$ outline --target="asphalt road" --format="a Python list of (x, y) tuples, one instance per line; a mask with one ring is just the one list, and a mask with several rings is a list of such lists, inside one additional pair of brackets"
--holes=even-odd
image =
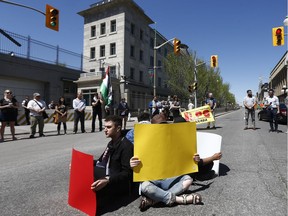
[[(197, 191), (203, 196), (203, 205), (193, 205), (169, 207), (153, 207), (144, 212), (138, 210), (139, 198), (117, 209), (109, 209), (101, 215), (156, 215), (160, 216), (175, 215), (241, 215), (282, 216), (287, 215), (287, 133), (269, 133), (269, 122), (256, 121), (257, 130), (244, 130), (244, 110), (238, 110), (233, 112), (219, 116), (216, 123), (217, 129), (206, 130), (204, 125), (199, 126), (197, 130), (219, 134), (223, 137), (222, 147), (223, 157), (220, 162), (220, 176), (212, 180), (197, 183), (191, 186), (191, 191)], [(55, 125), (46, 126), (46, 137), (31, 139), (27, 139), (28, 135), (22, 131), (17, 136), (20, 140), (0, 143), (0, 216), (6, 216), (25, 215), (29, 216), (48, 215), (63, 215), (68, 216), (85, 215), (67, 204), (69, 177), (69, 166), (72, 148), (95, 155), (95, 159), (100, 156), (108, 141), (102, 132), (79, 134), (73, 135), (70, 130), (68, 135), (57, 136)], [(287, 126), (280, 125), (279, 129), (287, 132)], [(21, 131), (20, 127), (16, 129), (16, 133)], [(87, 122), (87, 132), (90, 123)], [(134, 126), (131, 121), (129, 127)], [(49, 131), (49, 127), (54, 129)]]

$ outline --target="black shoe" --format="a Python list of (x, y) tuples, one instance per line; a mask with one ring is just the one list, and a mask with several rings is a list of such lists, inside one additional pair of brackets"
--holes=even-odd
[(29, 138), (35, 138), (35, 136), (34, 135), (30, 135)]
[(269, 132), (274, 132), (274, 129), (270, 129)]
[(91, 130), (91, 133), (94, 133), (95, 131), (96, 130)]
[(44, 134), (40, 134), (39, 137), (45, 137), (45, 135)]
[(212, 129), (216, 129), (215, 125), (214, 127), (213, 125)]
[(210, 126), (205, 127), (208, 129), (210, 129)]
[(244, 130), (247, 130), (248, 128), (249, 127), (245, 127)]
[(82, 133), (86, 133), (86, 131), (82, 131)]

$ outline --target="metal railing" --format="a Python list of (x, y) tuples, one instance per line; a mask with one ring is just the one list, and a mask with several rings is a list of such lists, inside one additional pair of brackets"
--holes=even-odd
[(4, 30), (4, 31), (19, 43), (21, 44), (21, 46), (17, 46), (14, 44), (7, 38), (4, 35), (0, 34), (0, 53), (11, 54), (13, 53), (16, 56), (46, 63), (58, 65), (69, 68), (84, 71), (83, 66), (83, 59), (89, 59), (89, 57), (86, 57), (81, 54), (77, 53), (61, 48), (57, 44), (57, 46), (49, 44), (33, 39), (29, 36), (25, 36)]

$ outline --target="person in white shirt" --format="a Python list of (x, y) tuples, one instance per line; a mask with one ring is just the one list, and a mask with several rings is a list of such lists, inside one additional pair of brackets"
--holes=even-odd
[(255, 130), (256, 129), (255, 124), (255, 111), (254, 107), (256, 104), (256, 98), (252, 96), (252, 92), (251, 90), (247, 90), (247, 95), (244, 99), (243, 104), (245, 108), (245, 126), (244, 130), (247, 130), (248, 128), (249, 113), (251, 116), (253, 126), (253, 130)]
[(82, 98), (84, 97), (80, 91), (78, 94), (77, 92), (77, 97), (73, 100), (74, 118), (74, 127), (73, 131), (75, 135), (76, 134), (78, 129), (78, 123), (80, 119), (81, 129), (82, 133), (85, 133), (85, 116), (86, 100)]
[[(278, 97), (274, 95), (274, 91), (273, 89), (269, 89), (268, 94), (270, 96), (266, 97), (264, 104), (267, 110), (268, 110), (268, 114), (270, 118), (269, 122), (270, 126), (270, 128), (269, 132), (274, 132), (274, 131), (278, 133), (278, 127), (277, 114), (280, 113), (279, 106), (279, 101)], [(274, 121), (274, 125), (273, 123)]]
[(43, 113), (45, 113), (46, 105), (45, 101), (41, 100), (41, 95), (38, 93), (34, 93), (33, 96), (33, 100), (30, 100), (28, 103), (27, 107), (30, 111), (30, 118), (31, 122), (30, 133), (30, 138), (34, 138), (35, 137), (37, 124), (38, 124), (39, 130), (39, 135), (40, 137), (44, 137), (45, 136), (43, 132), (44, 128), (44, 120)]
[(190, 110), (194, 108), (194, 104), (192, 103), (191, 99), (189, 99), (188, 108), (188, 110)]

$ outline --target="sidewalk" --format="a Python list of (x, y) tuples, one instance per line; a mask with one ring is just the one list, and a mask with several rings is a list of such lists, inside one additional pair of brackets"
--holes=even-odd
[[(20, 126), (15, 126), (15, 133), (16, 137), (18, 135), (30, 134), (30, 125), (22, 125)], [(53, 132), (57, 133), (57, 125), (53, 123), (45, 123), (44, 129), (44, 133), (53, 133)], [(134, 124), (137, 123), (137, 117), (131, 117), (131, 121), (127, 121), (127, 129), (129, 129), (133, 128)], [(67, 132), (72, 134), (74, 122), (72, 121), (68, 121), (66, 122), (67, 126)], [(92, 120), (85, 120), (85, 128), (86, 132), (90, 132), (91, 130), (91, 128)], [(11, 134), (9, 126), (6, 126), (4, 136), (10, 136)], [(230, 112), (223, 112), (219, 113), (215, 113), (217, 114), (215, 116), (217, 117)], [(99, 128), (98, 127), (99, 124), (97, 119), (95, 124), (96, 128), (96, 132)], [(63, 125), (61, 125), (61, 132), (63, 132)], [(78, 124), (78, 130), (80, 127), (80, 121)]]

